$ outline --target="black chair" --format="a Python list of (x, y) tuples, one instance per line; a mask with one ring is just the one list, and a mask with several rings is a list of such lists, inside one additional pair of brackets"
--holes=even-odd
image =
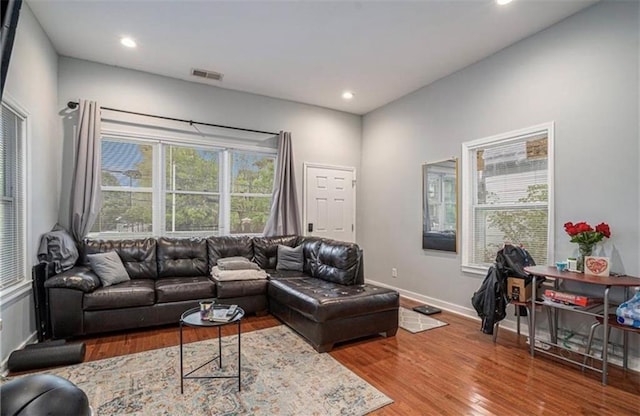
[(86, 394), (74, 384), (68, 380), (54, 375), (36, 374), (38, 375), (29, 375), (12, 380), (0, 386), (0, 415), (5, 416), (51, 415), (66, 416), (70, 415), (83, 416), (91, 416), (92, 412)]

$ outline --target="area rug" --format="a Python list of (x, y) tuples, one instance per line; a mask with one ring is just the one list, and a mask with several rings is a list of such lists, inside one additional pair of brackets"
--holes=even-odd
[(440, 327), (448, 325), (447, 323), (438, 320), (403, 307), (399, 307), (399, 326), (404, 329), (412, 333), (416, 333)]
[[(237, 379), (193, 379), (184, 381), (184, 394), (180, 394), (179, 346), (171, 347), (75, 365), (41, 372), (45, 374), (54, 374), (68, 379), (84, 390), (96, 415), (340, 415), (364, 415), (393, 401), (327, 354), (320, 354), (286, 326), (280, 326), (251, 332), (241, 335), (242, 392), (238, 392)], [(185, 344), (185, 370), (196, 368), (217, 353), (217, 340)], [(223, 374), (237, 374), (237, 336), (223, 337)], [(204, 367), (193, 375), (202, 375), (215, 367)]]

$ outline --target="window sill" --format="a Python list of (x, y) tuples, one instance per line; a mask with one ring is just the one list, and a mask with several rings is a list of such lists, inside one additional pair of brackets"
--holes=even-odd
[(28, 294), (32, 291), (32, 283), (31, 279), (24, 279), (22, 282), (6, 288), (0, 291), (0, 299), (3, 306), (13, 302), (18, 299)]
[(486, 275), (489, 268), (489, 267), (485, 266), (475, 265), (462, 265), (462, 270), (465, 274), (466, 273), (485, 276)]

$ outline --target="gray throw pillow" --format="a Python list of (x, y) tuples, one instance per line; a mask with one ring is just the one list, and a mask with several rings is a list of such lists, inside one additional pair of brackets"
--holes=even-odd
[(284, 270), (303, 271), (304, 259), (303, 248), (302, 244), (294, 248), (282, 245), (278, 245), (277, 252), (277, 261), (276, 270)]
[(105, 287), (130, 280), (130, 278), (118, 254), (114, 251), (92, 254), (87, 255), (87, 258), (93, 270), (102, 282), (103, 287)]

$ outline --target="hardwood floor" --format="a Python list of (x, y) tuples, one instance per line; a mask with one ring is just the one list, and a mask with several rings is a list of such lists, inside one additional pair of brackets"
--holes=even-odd
[[(525, 336), (502, 330), (495, 345), (490, 335), (481, 334), (479, 321), (444, 312), (434, 317), (448, 323), (448, 326), (415, 334), (399, 329), (397, 335), (391, 338), (374, 337), (337, 346), (330, 355), (393, 399), (394, 403), (376, 411), (376, 415), (640, 415), (640, 374), (614, 367), (609, 370), (609, 386), (601, 386), (600, 374), (588, 371), (583, 374), (578, 367), (558, 362), (543, 356), (529, 357)], [(177, 326), (83, 339), (87, 347), (86, 360), (95, 360), (175, 345), (179, 343)], [(260, 317), (251, 316), (243, 320), (243, 333), (279, 325), (278, 320), (268, 315)], [(186, 342), (208, 339), (215, 334), (207, 329), (187, 328), (184, 332)], [(402, 304), (407, 307), (416, 306), (413, 302), (403, 299)]]

